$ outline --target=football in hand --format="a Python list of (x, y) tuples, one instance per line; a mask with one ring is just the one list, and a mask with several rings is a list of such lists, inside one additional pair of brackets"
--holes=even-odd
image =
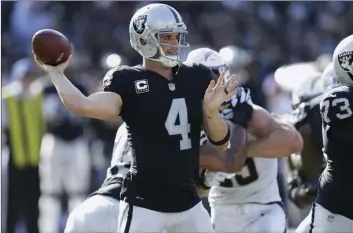
[(49, 29), (44, 29), (36, 32), (32, 39), (32, 51), (38, 61), (44, 64), (55, 66), (65, 62), (71, 54), (71, 44), (69, 40), (61, 33), (55, 30)]

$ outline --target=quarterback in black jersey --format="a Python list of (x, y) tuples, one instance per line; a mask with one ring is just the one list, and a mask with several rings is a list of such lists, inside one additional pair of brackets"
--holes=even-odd
[(352, 154), (353, 146), (353, 138), (351, 134), (353, 127), (353, 113), (352, 109), (353, 99), (353, 34), (340, 42), (336, 48), (333, 55), (333, 64), (340, 86), (328, 90), (324, 95), (320, 103), (320, 110), (322, 118), (323, 142), (323, 151), (326, 161), (326, 167), (322, 173), (319, 182), (319, 188), (317, 196), (310, 213), (305, 220), (301, 223), (296, 232), (353, 232), (353, 187), (352, 183), (353, 175), (353, 158)]
[[(115, 232), (118, 220), (120, 195), (124, 175), (128, 172), (131, 165), (132, 157), (132, 151), (128, 139), (128, 133), (124, 122), (118, 129), (115, 140), (113, 153), (111, 161), (111, 165), (107, 170), (107, 176), (100, 188), (93, 193), (83, 202), (74, 209), (69, 215), (64, 233), (82, 233), (105, 232)], [(206, 169), (211, 168), (226, 172), (234, 172), (239, 171), (244, 163), (245, 155), (241, 153), (241, 147), (227, 150), (224, 152), (217, 152), (213, 155), (200, 153), (200, 163), (204, 165)], [(235, 129), (240, 126), (234, 126), (232, 133), (233, 135), (230, 140), (232, 144), (238, 144), (237, 141), (244, 142), (245, 134), (241, 129)], [(204, 144), (207, 137), (203, 131), (201, 135), (200, 145)], [(199, 181), (197, 173), (194, 177)]]
[(182, 65), (188, 53), (189, 45), (185, 42), (186, 26), (178, 12), (168, 5), (155, 3), (141, 8), (133, 15), (129, 26), (130, 44), (143, 58), (143, 66), (119, 67), (108, 72), (103, 82), (104, 91), (86, 97), (70, 83), (63, 73), (70, 60), (56, 67), (45, 65), (38, 63), (49, 75), (57, 89), (65, 106), (76, 114), (87, 117), (102, 119), (112, 118), (121, 115), (128, 128), (130, 145), (133, 151), (133, 164), (124, 179), (121, 195), (118, 232), (160, 232), (172, 225), (179, 231), (207, 232), (213, 229), (208, 220), (208, 214), (201, 204), (195, 188), (194, 179), (194, 170), (198, 167), (200, 130), (202, 126), (209, 139), (217, 149), (224, 150), (229, 145), (230, 129), (217, 110), (223, 102), (233, 96), (237, 85), (234, 74), (225, 84), (221, 75), (216, 84), (212, 72), (204, 66), (194, 65)]
[[(128, 139), (128, 133), (125, 122), (118, 130), (116, 135), (111, 165), (107, 171), (107, 176), (101, 187), (96, 191), (86, 200), (75, 209), (69, 216), (65, 230), (65, 233), (92, 232), (115, 232), (118, 219), (120, 195), (123, 177), (128, 171), (130, 167), (132, 158), (132, 153)], [(231, 147), (223, 152), (213, 150), (213, 153), (204, 153), (200, 152), (200, 170), (201, 176), (199, 177), (199, 169), (195, 169), (195, 179), (196, 185), (200, 185), (204, 188), (204, 173), (205, 169), (227, 172), (237, 172), (242, 169), (245, 161), (244, 146), (246, 135), (245, 129), (240, 125), (231, 125), (233, 129), (231, 131), (232, 135), (230, 139)], [(235, 96), (223, 103), (220, 110), (223, 117), (230, 118), (229, 112), (223, 110), (229, 109), (231, 101), (238, 102), (236, 109), (236, 114), (230, 114), (238, 119), (238, 124), (244, 124), (251, 115), (252, 108), (247, 105), (242, 103), (244, 95), (248, 95), (242, 87)], [(206, 133), (202, 131), (200, 137), (200, 146), (204, 145), (207, 141)], [(218, 69), (213, 71), (216, 76), (220, 74)], [(211, 147), (208, 141), (207, 148)], [(199, 190), (205, 191), (201, 187)]]

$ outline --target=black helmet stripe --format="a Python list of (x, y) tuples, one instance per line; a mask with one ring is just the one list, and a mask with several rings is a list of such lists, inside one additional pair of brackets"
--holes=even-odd
[(207, 51), (205, 55), (205, 61), (206, 61), (208, 57), (212, 55), (214, 53), (211, 51)]

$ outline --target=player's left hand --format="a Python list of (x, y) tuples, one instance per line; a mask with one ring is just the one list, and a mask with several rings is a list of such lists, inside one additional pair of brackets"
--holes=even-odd
[(235, 76), (234, 74), (229, 78), (227, 82), (223, 84), (223, 81), (225, 76), (225, 72), (222, 72), (216, 83), (215, 82), (214, 80), (211, 81), (205, 93), (204, 98), (204, 108), (207, 112), (211, 113), (218, 110), (220, 107), (222, 103), (231, 98), (235, 94), (238, 84), (239, 83), (235, 80)]

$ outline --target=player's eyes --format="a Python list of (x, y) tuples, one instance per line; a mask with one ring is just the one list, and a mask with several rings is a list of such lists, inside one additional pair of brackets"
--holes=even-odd
[(174, 35), (168, 34), (170, 35), (160, 35), (160, 40), (163, 41), (177, 40), (179, 41), (180, 39), (180, 35), (178, 34), (179, 35)]

